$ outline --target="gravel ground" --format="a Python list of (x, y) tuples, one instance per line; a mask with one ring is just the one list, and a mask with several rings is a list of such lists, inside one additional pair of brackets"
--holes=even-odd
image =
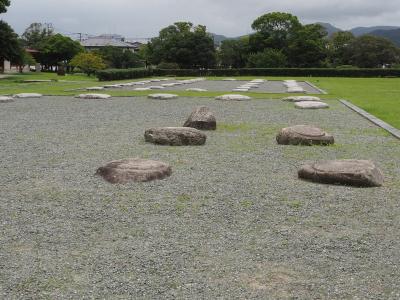
[[(222, 102), (204, 98), (182, 98), (167, 101), (151, 100), (144, 98), (114, 98), (110, 100), (82, 100), (66, 97), (47, 97), (40, 99), (25, 99), (1, 105), (0, 115), (1, 165), (0, 188), (0, 297), (4, 299), (81, 299), (103, 298), (168, 299), (252, 299), (281, 298), (314, 299), (318, 298), (395, 299), (400, 298), (400, 202), (400, 142), (335, 101), (328, 101), (332, 109), (310, 111), (294, 109), (293, 104), (274, 100), (255, 100), (247, 102)], [(373, 159), (382, 169), (386, 177), (385, 187), (369, 189), (316, 184), (297, 180), (297, 170), (304, 163), (316, 160), (337, 158)], [(171, 147), (146, 144), (143, 137), (144, 130), (151, 126), (181, 126), (194, 107), (206, 104), (216, 113), (219, 129), (208, 133), (207, 145), (198, 147)], [(173, 176), (161, 181), (120, 186), (110, 184), (93, 175), (98, 167), (111, 160), (129, 157), (141, 157), (169, 162), (173, 168)], [(274, 136), (281, 127), (303, 123), (317, 125), (335, 135), (337, 144), (330, 147), (277, 146)]]
[[(206, 89), (209, 91), (231, 91), (236, 88), (251, 81), (233, 81), (211, 80), (207, 80), (190, 84), (186, 84), (178, 86), (170, 87), (166, 87), (163, 91), (185, 90), (189, 88), (199, 88)], [(254, 88), (250, 89), (251, 92), (270, 93), (287, 93), (287, 88), (283, 85), (283, 81), (266, 81), (268, 82), (261, 83), (258, 88)], [(303, 87), (306, 93), (315, 94), (321, 94), (321, 92), (306, 82), (302, 81), (298, 81), (299, 86)], [(175, 80), (171, 80), (164, 82), (154, 82), (142, 86), (124, 87), (120, 89), (131, 90), (138, 87), (145, 87), (156, 86), (160, 85), (164, 83), (172, 83), (177, 81)]]

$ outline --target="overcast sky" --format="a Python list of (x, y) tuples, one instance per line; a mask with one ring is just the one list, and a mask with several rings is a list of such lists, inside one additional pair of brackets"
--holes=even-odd
[(190, 21), (196, 24), (207, 25), (208, 31), (229, 36), (237, 36), (251, 32), (250, 26), (253, 20), (262, 14), (275, 11), (289, 12), (299, 17), (302, 23), (311, 23), (319, 21), (328, 22), (343, 29), (348, 29), (358, 26), (391, 25), (400, 26), (400, 0), (280, 0), (276, 1), (266, 0), (11, 0), (11, 6), (6, 14), (1, 14), (0, 18), (6, 20), (18, 33), (22, 33), (27, 26), (33, 22), (52, 23), (58, 32), (71, 33), (81, 32), (91, 34), (116, 33), (129, 37), (151, 37), (156, 35), (160, 29), (177, 21)]

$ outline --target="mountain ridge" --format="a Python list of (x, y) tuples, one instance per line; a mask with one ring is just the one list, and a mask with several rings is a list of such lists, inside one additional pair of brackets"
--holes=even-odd
[[(370, 34), (375, 36), (382, 37), (389, 39), (399, 47), (400, 47), (400, 26), (389, 26), (383, 25), (381, 26), (357, 27), (347, 30), (351, 32), (355, 35), (354, 36), (358, 37), (365, 34)], [(227, 36), (214, 33), (210, 33), (213, 36), (215, 45), (219, 46), (223, 41), (228, 40), (236, 40), (244, 36), (232, 37), (227, 37)], [(319, 24), (325, 28), (329, 36), (337, 32), (341, 31), (347, 31), (340, 28), (335, 26), (330, 23), (322, 22), (318, 22), (315, 24)]]

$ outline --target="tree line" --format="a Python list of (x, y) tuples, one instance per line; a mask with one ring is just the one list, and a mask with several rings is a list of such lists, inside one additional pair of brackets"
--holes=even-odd
[[(190, 22), (178, 22), (160, 30), (158, 35), (136, 53), (111, 46), (88, 52), (78, 42), (60, 34), (56, 34), (52, 29), (40, 23), (31, 24), (20, 38), (6, 22), (0, 21), (0, 68), (7, 59), (16, 65), (25, 66), (40, 63), (44, 70), (54, 70), (60, 68), (70, 70), (76, 66), (89, 75), (100, 69), (109, 68), (135, 68), (149, 65), (164, 69), (248, 68), (293, 68), (356, 67), (365, 68), (396, 67), (400, 62), (400, 50), (390, 41), (384, 38), (367, 35), (356, 37), (350, 32), (337, 32), (330, 37), (320, 24), (301, 24), (297, 17), (288, 13), (275, 12), (261, 15), (251, 25), (254, 33), (235, 39), (226, 40), (216, 47), (212, 36), (203, 25), (195, 25)], [(0, 0), (0, 13), (5, 13), (10, 4), (10, 0)], [(36, 49), (35, 60), (25, 49)]]
[(254, 33), (235, 39), (224, 40), (218, 48), (214, 46), (212, 35), (206, 32), (206, 26), (199, 26), (193, 27), (193, 23), (177, 23), (161, 30), (159, 36), (151, 40), (144, 50), (144, 56), (153, 64), (161, 67), (180, 68), (207, 68), (211, 67), (232, 68), (304, 68), (347, 67), (374, 68), (396, 66), (400, 61), (400, 49), (390, 41), (384, 38), (367, 35), (356, 37), (350, 32), (345, 31), (335, 33), (329, 38), (325, 29), (320, 24), (301, 24), (297, 17), (288, 13), (274, 12), (258, 17), (251, 25)]

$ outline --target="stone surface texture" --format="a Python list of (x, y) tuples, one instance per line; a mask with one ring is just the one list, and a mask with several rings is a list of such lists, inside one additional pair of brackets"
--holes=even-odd
[(316, 127), (305, 125), (298, 125), (290, 127), (284, 128), (278, 133), (276, 139), (278, 144), (285, 145), (328, 145), (334, 143), (334, 137), (331, 135)]
[(228, 94), (220, 96), (219, 96), (215, 98), (216, 100), (229, 101), (248, 101), (252, 99), (251, 97), (243, 95), (237, 94)]
[(0, 96), (0, 103), (5, 103), (12, 102), (15, 100), (11, 97), (5, 96)]
[(295, 103), (295, 107), (299, 109), (324, 109), (329, 108), (329, 105), (323, 102), (317, 101), (301, 101)]
[(111, 98), (111, 95), (105, 94), (79, 94), (81, 95), (77, 95), (76, 98), (85, 99), (107, 99)]
[(159, 179), (163, 179), (171, 175), (172, 171), (171, 167), (167, 164), (162, 162), (151, 160), (147, 160), (135, 158), (133, 159), (128, 159), (118, 160), (110, 162), (97, 170), (96, 174), (101, 176), (107, 181), (114, 184), (125, 184), (131, 182), (145, 182)]
[(44, 95), (36, 93), (35, 93), (22, 93), (14, 95), (14, 98), (40, 98)]
[(210, 110), (208, 107), (203, 106), (195, 109), (191, 114), (183, 126), (185, 127), (189, 127), (194, 128), (201, 130), (216, 130), (216, 119), (214, 115)]
[(375, 165), (372, 161), (364, 160), (354, 160), (337, 160), (318, 162), (306, 165), (301, 168), (298, 173), (299, 178), (321, 183), (334, 184), (348, 185), (364, 187), (377, 187), (382, 186), (384, 179), (382, 171), (378, 168)]
[(151, 94), (147, 96), (149, 97), (147, 98), (161, 100), (166, 100), (178, 98), (178, 95), (172, 94)]
[(186, 127), (160, 127), (156, 128), (153, 128), (146, 130), (144, 136), (146, 142), (162, 145), (178, 146), (199, 145), (204, 145), (206, 141), (206, 135), (199, 130), (194, 128)]
[(318, 97), (314, 96), (292, 96), (281, 99), (284, 101), (294, 102), (311, 101), (320, 101), (322, 100)]

